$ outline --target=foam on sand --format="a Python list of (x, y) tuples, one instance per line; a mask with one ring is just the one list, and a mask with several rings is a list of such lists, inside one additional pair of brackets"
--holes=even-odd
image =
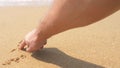
[(34, 6), (42, 6), (47, 5), (47, 6), (51, 5), (51, 4), (53, 0), (0, 0), (0, 6), (31, 6), (29, 5)]

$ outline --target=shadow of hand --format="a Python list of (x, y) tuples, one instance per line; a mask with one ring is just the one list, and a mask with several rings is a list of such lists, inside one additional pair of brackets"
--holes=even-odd
[(103, 67), (98, 65), (88, 62), (78, 59), (72, 57), (64, 53), (56, 48), (44, 48), (43, 50), (36, 52), (32, 54), (32, 57), (36, 58), (37, 60), (44, 61), (45, 62), (54, 64), (60, 66), (62, 68), (105, 68)]

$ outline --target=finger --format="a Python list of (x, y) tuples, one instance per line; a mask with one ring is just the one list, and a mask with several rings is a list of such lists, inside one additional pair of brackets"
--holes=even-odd
[(39, 51), (43, 49), (45, 47), (43, 46), (41, 47), (36, 51)]
[(41, 47), (39, 48), (42, 49), (45, 47), (43, 46)]
[(28, 52), (33, 52), (43, 49), (44, 46), (38, 46), (40, 47), (33, 46), (31, 46), (25, 50)]
[(42, 50), (47, 43), (48, 42), (44, 42), (43, 44), (44, 45), (40, 47), (39, 50), (39, 51)]
[(44, 44), (45, 46), (47, 43), (47, 41), (45, 41)]
[(26, 44), (24, 40), (22, 40), (22, 41), (19, 45), (19, 49), (23, 49), (24, 48)]
[(28, 52), (33, 52), (43, 49), (44, 45), (48, 42), (45, 42), (40, 45), (29, 45), (29, 47), (25, 50)]
[(30, 46), (25, 50), (28, 52), (33, 52), (38, 50), (38, 48), (34, 46)]
[(40, 47), (40, 49), (43, 49), (44, 47), (47, 43), (47, 41), (45, 41), (43, 45), (43, 46)]

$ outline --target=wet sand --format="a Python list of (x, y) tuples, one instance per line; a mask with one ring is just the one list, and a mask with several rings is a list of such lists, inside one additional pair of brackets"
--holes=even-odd
[(44, 7), (7, 7), (1, 8), (0, 6), (0, 68), (119, 68), (120, 66), (120, 51), (119, 53), (120, 47), (120, 11), (119, 11), (108, 17), (94, 24), (84, 27), (73, 29), (59, 34), (52, 37), (53, 38), (48, 39), (48, 43), (45, 48), (41, 51), (33, 53), (28, 53), (17, 49), (18, 42), (25, 37), (24, 36), (24, 35), (34, 28), (38, 23), (40, 20), (44, 15), (47, 12), (48, 8)]

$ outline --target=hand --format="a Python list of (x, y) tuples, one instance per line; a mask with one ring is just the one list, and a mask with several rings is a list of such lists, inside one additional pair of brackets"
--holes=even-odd
[(41, 40), (37, 33), (37, 31), (35, 29), (29, 33), (25, 36), (24, 41), (23, 39), (19, 45), (19, 49), (21, 49), (21, 50), (25, 48), (27, 45), (26, 51), (31, 52), (37, 51), (43, 48), (46, 43), (46, 40)]

